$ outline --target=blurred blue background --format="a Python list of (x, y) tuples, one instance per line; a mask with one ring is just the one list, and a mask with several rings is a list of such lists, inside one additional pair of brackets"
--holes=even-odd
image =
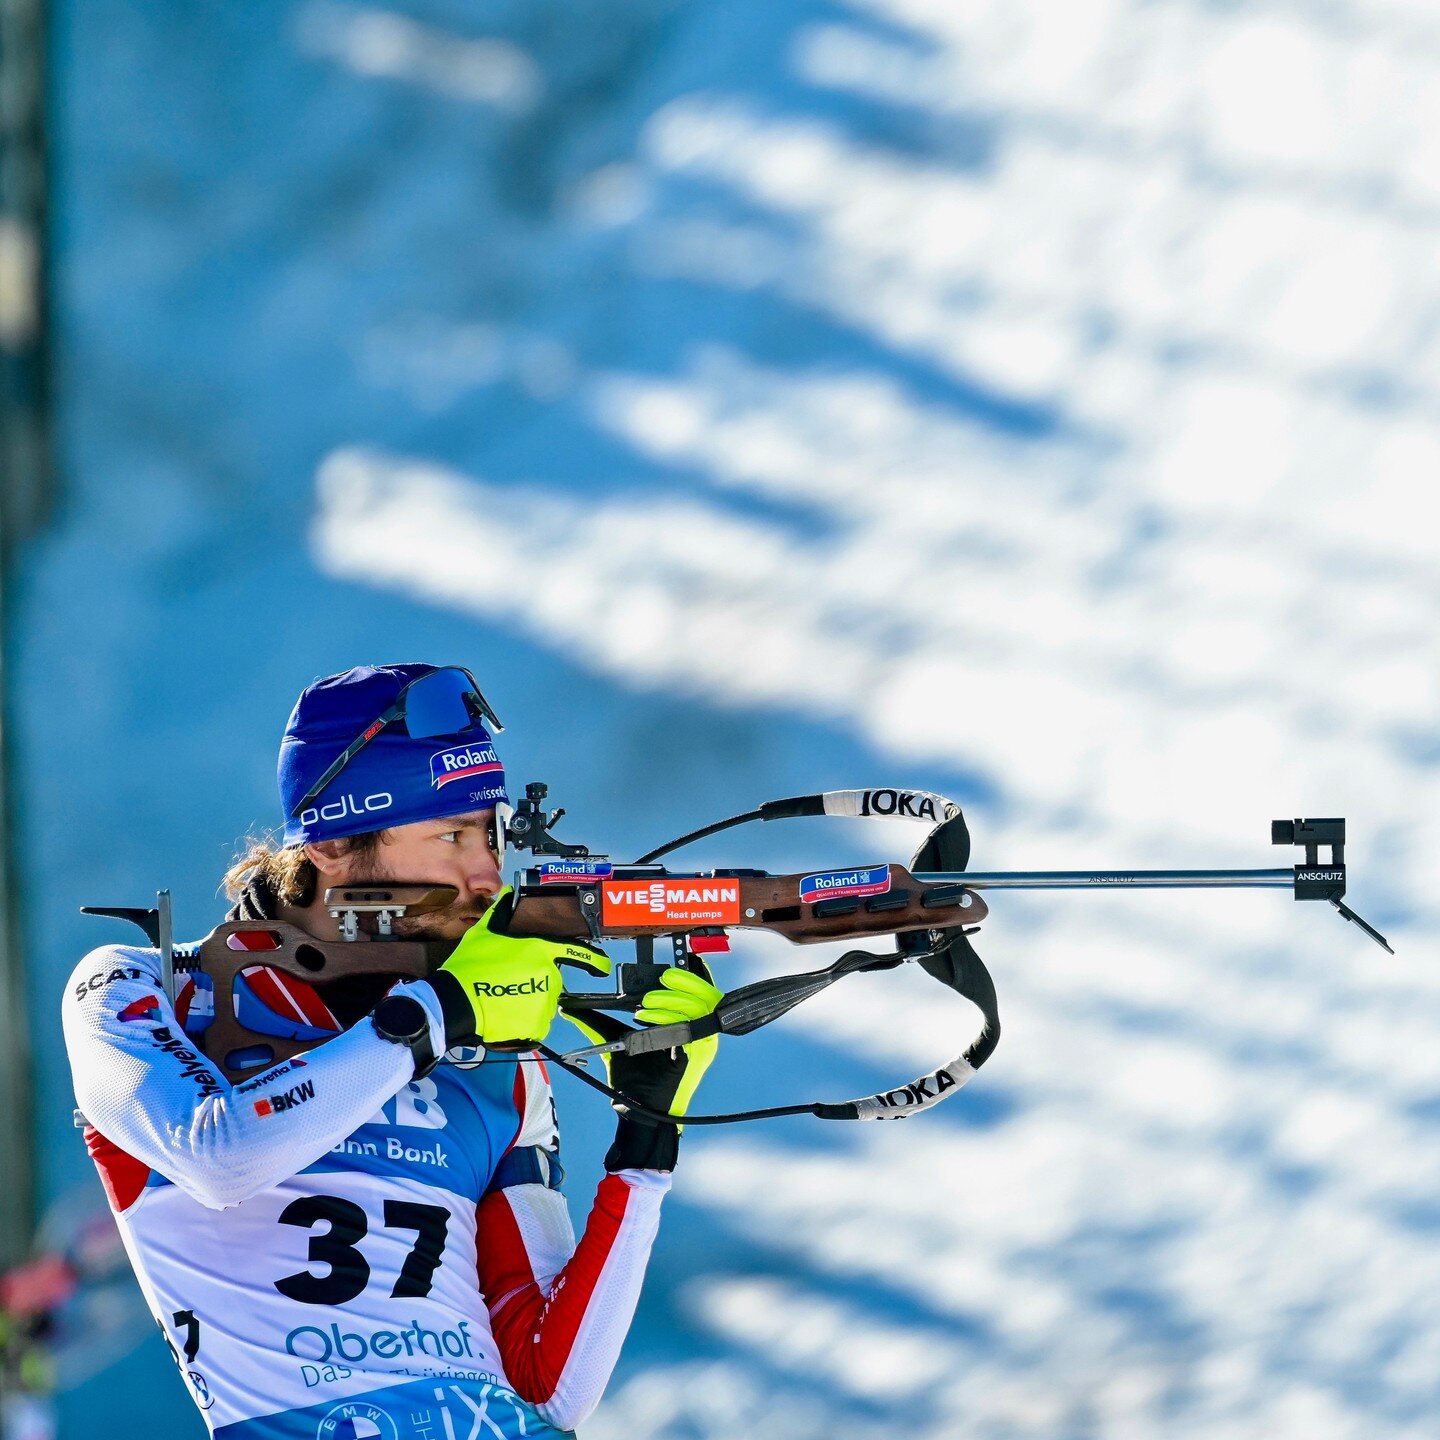
[[(11, 682), (45, 1198), (91, 1187), (58, 1030), (58, 987), (82, 952), (118, 933), (76, 910), (175, 892), (179, 933), (198, 937), (223, 917), (216, 885), (242, 835), (278, 823), (274, 754), (289, 705), (311, 678), (361, 662), (421, 659), (472, 666), (502, 713), (511, 779), (546, 779), (571, 835), (621, 856), (773, 796), (872, 783), (935, 788), (967, 804), (978, 868), (1269, 865), (1272, 817), (1347, 815), (1354, 904), (1392, 938), (1392, 960), (1326, 911), (1273, 894), (1005, 897), (980, 945), (999, 981), (1006, 1041), (965, 1097), (902, 1128), (797, 1121), (690, 1135), (639, 1316), (591, 1440), (985, 1435), (990, 1440), (1420, 1440), (1440, 1415), (1440, 906), (1440, 540), (1440, 12), (1402, 0), (1216, 5), (1197, 0), (794, 0), (185, 4), (56, 5), (53, 211), (62, 511), (19, 558)], [(859, 978), (723, 1053), (701, 1098), (717, 1107), (865, 1093), (952, 1055), (974, 1021), (911, 977)], [(141, 1313), (68, 1356), (60, 1433), (122, 1440), (202, 1433), (158, 1336)], [(801, 821), (700, 846), (697, 860), (782, 867), (906, 858), (919, 833)], [(602, 1103), (560, 1083), (572, 1203), (583, 1215), (610, 1126)], [(739, 955), (734, 977), (797, 965), (780, 941)]]

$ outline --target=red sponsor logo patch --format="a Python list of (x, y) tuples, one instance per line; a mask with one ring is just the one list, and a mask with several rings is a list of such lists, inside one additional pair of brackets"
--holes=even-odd
[(158, 996), (148, 995), (126, 1005), (118, 1014), (118, 1019), (122, 1022), (131, 1022), (157, 1019), (160, 1014)]
[(265, 1117), (273, 1114), (273, 1107), (271, 1102), (267, 1097), (254, 1101), (254, 1110), (257, 1116)]
[(619, 926), (640, 926), (660, 928), (678, 925), (719, 925), (738, 924), (740, 919), (740, 886), (738, 880), (700, 877), (660, 878), (605, 881), (601, 886), (603, 923)]

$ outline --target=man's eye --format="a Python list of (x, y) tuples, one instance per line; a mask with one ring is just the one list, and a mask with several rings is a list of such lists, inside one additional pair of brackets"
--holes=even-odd
[(451, 830), (453, 831), (441, 833), (437, 838), (453, 843), (457, 841), (460, 832), (457, 830)]

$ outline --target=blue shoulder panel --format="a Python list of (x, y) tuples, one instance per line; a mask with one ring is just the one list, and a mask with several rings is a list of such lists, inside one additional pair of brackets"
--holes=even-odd
[(489, 1186), (496, 1166), (515, 1140), (521, 1119), (514, 1064), (486, 1063), (467, 1066), (443, 1064), (425, 1078), (412, 1080), (382, 1106), (375, 1117), (306, 1169), (306, 1173), (349, 1171), (423, 1181), (478, 1203)]

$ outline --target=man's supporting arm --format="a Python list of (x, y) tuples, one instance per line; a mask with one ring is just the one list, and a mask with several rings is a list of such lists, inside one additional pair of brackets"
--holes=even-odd
[(604, 1176), (582, 1236), (577, 1246), (560, 1184), (558, 1134), (546, 1067), (536, 1059), (517, 1065), (517, 1129), (477, 1210), (477, 1264), (480, 1289), (510, 1384), (549, 1423), (564, 1431), (576, 1427), (593, 1411), (609, 1381), (634, 1314), (658, 1226), (661, 1203), (672, 1179), (668, 1171), (631, 1168)]
[[(372, 1117), (414, 1075), (414, 1061), (408, 1048), (383, 1040), (367, 1022), (356, 1026), (287, 1065), (271, 1066), (255, 1078), (233, 1086), (186, 1035), (160, 985), (156, 952), (113, 946), (91, 952), (74, 972), (63, 1002), (63, 1020), (78, 1105), (91, 1126), (114, 1148), (165, 1177), (205, 1206), (218, 1209), (235, 1204), (304, 1169)], [(443, 1027), (437, 1006), (426, 999), (439, 1044), (443, 1047)]]
[(562, 1430), (573, 1429), (593, 1411), (609, 1381), (634, 1314), (659, 1221), (660, 1205), (672, 1182), (669, 1172), (630, 1170), (606, 1175), (600, 1183), (582, 1238), (575, 1246), (563, 1195), (540, 1184), (514, 1186), (486, 1195), (477, 1210), (477, 1253), (480, 1286), (511, 1385), (547, 1422)]

